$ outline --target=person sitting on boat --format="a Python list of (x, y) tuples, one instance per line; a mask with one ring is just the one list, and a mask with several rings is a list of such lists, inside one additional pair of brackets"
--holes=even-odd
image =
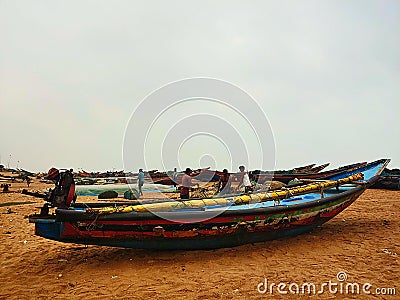
[(182, 181), (180, 189), (180, 198), (183, 199), (189, 199), (190, 197), (190, 190), (194, 184), (192, 183), (192, 179), (191, 175), (193, 171), (189, 168), (186, 168), (186, 169), (182, 178)]
[(73, 171), (72, 169), (61, 172), (55, 168), (51, 168), (48, 172), (46, 178), (53, 181), (55, 184), (55, 188), (52, 190), (48, 200), (53, 207), (57, 207), (64, 208), (69, 207), (72, 201), (75, 201), (76, 197), (75, 196), (75, 183), (73, 177)]
[(142, 187), (144, 184), (144, 175), (145, 175), (143, 171), (144, 170), (140, 168), (139, 170), (138, 177), (138, 185), (139, 195), (142, 196), (143, 196)]
[(224, 169), (223, 172), (222, 176), (221, 174), (220, 176), (218, 184), (218, 192), (222, 195), (230, 192), (231, 187), (230, 174), (229, 174), (227, 169)]
[(241, 173), (241, 175), (238, 187), (237, 186), (238, 191), (242, 186), (245, 188), (245, 193), (250, 193), (248, 192), (252, 191), (252, 186), (250, 181), (249, 176), (247, 171), (245, 171), (245, 167), (243, 165), (238, 167)]

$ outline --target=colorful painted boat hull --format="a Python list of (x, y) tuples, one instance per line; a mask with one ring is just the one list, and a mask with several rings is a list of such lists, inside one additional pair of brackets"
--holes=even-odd
[[(184, 225), (160, 219), (146, 220), (106, 221), (97, 221), (94, 226), (93, 220), (64, 222), (60, 221), (37, 223), (35, 234), (53, 240), (83, 244), (88, 244), (134, 248), (153, 249), (181, 249), (185, 250), (200, 249), (211, 249), (236, 246), (245, 244), (265, 241), (299, 234), (310, 230), (328, 221), (354, 202), (364, 189), (360, 187), (359, 191), (350, 193), (346, 196), (335, 200), (330, 200), (317, 206), (313, 206), (306, 208), (272, 212), (255, 212), (244, 216), (239, 214), (226, 216), (223, 214), (202, 224), (203, 229), (196, 224)], [(153, 231), (157, 227), (162, 227), (167, 229), (161, 232)], [(141, 231), (137, 228), (148, 228), (148, 230)]]
[(227, 209), (215, 217), (213, 210), (192, 210), (163, 212), (164, 219), (150, 212), (117, 213), (102, 215), (86, 213), (81, 208), (71, 209), (57, 209), (55, 218), (44, 219), (31, 217), (31, 221), (35, 223), (35, 234), (48, 239), (65, 242), (122, 247), (150, 249), (180, 249), (184, 250), (201, 249), (211, 249), (236, 246), (251, 243), (266, 241), (284, 237), (297, 235), (308, 231), (328, 221), (349, 206), (363, 193), (366, 188), (375, 182), (388, 161), (382, 160), (358, 170), (367, 173), (370, 178), (363, 184), (325, 190), (323, 196), (313, 194), (287, 198), (276, 204), (267, 207), (253, 206), (247, 206), (243, 210), (241, 205), (233, 209)]

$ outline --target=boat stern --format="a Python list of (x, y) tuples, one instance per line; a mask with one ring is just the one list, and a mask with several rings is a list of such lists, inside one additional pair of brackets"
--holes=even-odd
[(62, 222), (57, 221), (53, 218), (39, 218), (34, 216), (30, 216), (29, 219), (30, 223), (34, 223), (35, 225), (35, 235), (37, 235), (48, 239), (60, 241), (61, 240), (62, 226)]

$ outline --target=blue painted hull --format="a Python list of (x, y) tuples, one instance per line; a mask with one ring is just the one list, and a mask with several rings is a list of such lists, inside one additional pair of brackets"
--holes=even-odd
[[(389, 161), (380, 161), (360, 169), (367, 178), (366, 184), (344, 187), (340, 191), (333, 188), (326, 191), (324, 198), (319, 194), (307, 194), (300, 197), (291, 197), (282, 201), (280, 205), (260, 206), (239, 205), (231, 207), (215, 217), (209, 218), (203, 218), (210, 212), (199, 210), (183, 210), (167, 212), (175, 220), (180, 216), (184, 221), (170, 221), (148, 212), (117, 213), (106, 215), (94, 215), (86, 212), (82, 209), (58, 209), (56, 217), (52, 219), (34, 219), (36, 226), (36, 234), (48, 239), (73, 243), (148, 249), (182, 249), (182, 250), (223, 248), (293, 236), (307, 232), (328, 221), (349, 206), (363, 193), (366, 188), (377, 180), (380, 173)], [(186, 223), (188, 219), (194, 221)], [(195, 221), (200, 219), (204, 221)]]
[[(169, 250), (178, 249), (184, 250), (203, 249), (212, 249), (237, 246), (250, 243), (255, 243), (298, 235), (310, 231), (328, 221), (354, 202), (363, 191), (358, 190), (357, 192), (348, 193), (344, 198), (333, 197), (331, 205), (324, 204), (319, 208), (311, 207), (307, 209), (295, 210), (285, 213), (274, 212), (264, 216), (264, 220), (270, 220), (257, 227), (246, 226), (246, 222), (234, 230), (227, 232), (220, 229), (227, 226), (228, 220), (232, 224), (236, 224), (241, 215), (220, 216), (213, 219), (209, 230), (205, 230), (198, 235), (190, 236), (185, 236), (185, 231), (179, 230), (181, 224), (173, 224), (171, 229), (161, 235), (154, 235), (152, 231), (131, 232), (127, 229), (121, 229), (117, 232), (115, 228), (109, 230), (102, 226), (101, 230), (97, 229), (88, 230), (85, 226), (78, 226), (76, 222), (67, 222), (57, 221), (41, 223), (36, 222), (36, 234), (49, 239), (66, 242), (132, 248)], [(114, 221), (122, 227), (140, 224), (140, 220), (128, 220), (122, 221)], [(155, 225), (167, 227), (164, 220), (150, 220), (155, 222), (153, 229)], [(260, 213), (252, 216), (246, 216), (246, 220), (259, 220)], [(110, 221), (103, 221), (105, 226)], [(92, 224), (91, 220), (85, 224)], [(302, 214), (307, 217), (302, 218)]]

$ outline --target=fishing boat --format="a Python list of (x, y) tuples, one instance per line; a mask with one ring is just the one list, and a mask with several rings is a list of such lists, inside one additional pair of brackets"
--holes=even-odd
[(308, 173), (318, 173), (322, 171), (324, 169), (330, 165), (330, 163), (327, 163), (311, 168)]
[[(256, 175), (264, 173), (269, 174), (273, 173), (276, 174), (303, 174), (318, 173), (329, 165), (327, 162), (326, 164), (315, 166), (317, 164), (312, 164), (287, 170), (263, 171), (259, 170), (251, 171), (250, 174), (254, 174)], [(214, 182), (218, 181), (223, 172), (216, 170), (211, 170), (208, 168), (204, 168), (202, 169), (198, 169), (194, 179), (204, 182)], [(173, 179), (165, 173), (165, 175), (157, 177), (153, 176), (153, 174), (151, 178), (155, 184), (172, 185), (174, 184)], [(176, 183), (180, 184), (183, 174), (181, 171), (176, 179)], [(228, 173), (240, 179), (241, 174), (239, 171), (235, 173)]]
[[(156, 184), (168, 185), (169, 186), (174, 184), (174, 183), (173, 179), (167, 176), (159, 179), (154, 180), (153, 182)], [(178, 184), (181, 182), (181, 176), (176, 180)]]
[(371, 186), (371, 188), (376, 189), (398, 190), (400, 190), (400, 176), (398, 175), (388, 175), (384, 176), (380, 176), (376, 183)]
[[(305, 174), (318, 173), (329, 165), (329, 162), (318, 166), (314, 166), (317, 164), (311, 164), (306, 166), (294, 168), (290, 170), (263, 171), (257, 170), (259, 171), (252, 171), (249, 173), (254, 174), (266, 173), (269, 174), (273, 173), (276, 174), (298, 174), (296, 173)], [(196, 179), (203, 182), (218, 181), (223, 172), (205, 169), (201, 170), (200, 174), (196, 176)], [(241, 178), (241, 172), (235, 173), (229, 173), (237, 178)]]
[(371, 186), (371, 188), (380, 189), (396, 190), (400, 190), (400, 169), (390, 169), (386, 168), (382, 173), (379, 178), (375, 184)]
[[(290, 171), (290, 172), (297, 173), (306, 173), (314, 167), (315, 167), (316, 164), (309, 164), (311, 165), (307, 165), (302, 167), (298, 167), (291, 170)], [(285, 172), (284, 170), (283, 172)]]
[[(177, 176), (174, 183), (173, 177), (173, 173), (174, 172), (170, 171), (169, 172), (165, 172), (163, 173), (159, 172), (157, 173), (162, 175), (157, 176), (151, 175), (151, 181), (155, 184), (170, 185), (179, 184), (181, 183), (184, 172), (178, 172)], [(191, 176), (195, 177), (195, 175), (198, 180), (197, 176), (198, 176), (204, 172), (212, 172), (214, 171), (209, 171), (209, 167), (207, 168), (206, 168), (194, 170)], [(209, 174), (206, 178), (210, 178)], [(205, 178), (204, 176), (201, 178)]]
[(333, 176), (337, 175), (344, 174), (351, 171), (366, 165), (366, 162), (359, 162), (361, 163), (356, 163), (344, 166), (334, 169), (322, 172), (316, 173), (275, 173), (277, 172), (271, 173), (266, 172), (259, 174), (251, 174), (255, 181), (262, 184), (266, 181), (273, 180), (282, 182), (286, 184), (295, 179), (296, 178), (300, 180), (304, 178), (307, 179), (327, 179)]
[(276, 191), (265, 191), (253, 194), (245, 194), (225, 198), (193, 199), (186, 201), (166, 201), (162, 202), (126, 204), (116, 203), (88, 203), (80, 204), (76, 203), (69, 207), (56, 209), (54, 214), (36, 214), (29, 217), (30, 222), (35, 223), (35, 234), (51, 240), (73, 243), (149, 249), (211, 249), (236, 246), (244, 244), (264, 241), (301, 234), (325, 223), (349, 206), (371, 185), (375, 182), (388, 163), (389, 159), (382, 159), (341, 174), (337, 174), (323, 180), (310, 182), (309, 179), (303, 179), (303, 185)]

